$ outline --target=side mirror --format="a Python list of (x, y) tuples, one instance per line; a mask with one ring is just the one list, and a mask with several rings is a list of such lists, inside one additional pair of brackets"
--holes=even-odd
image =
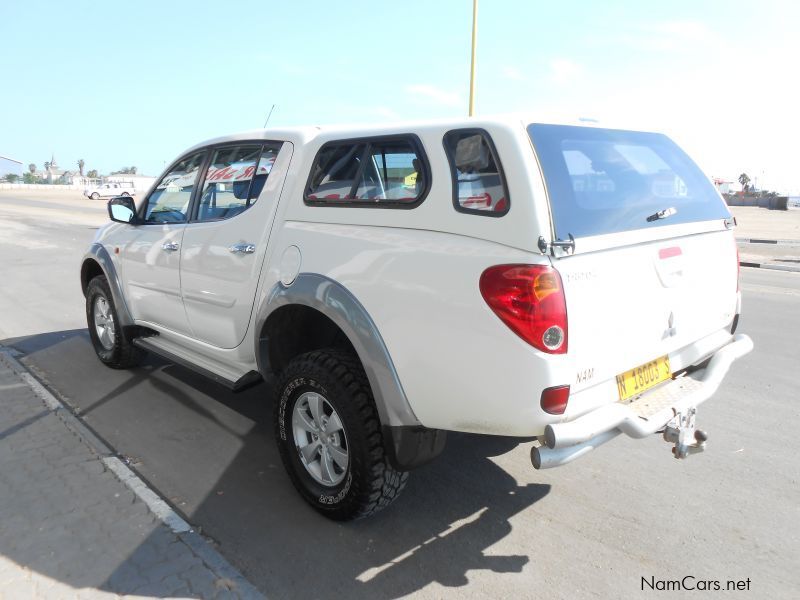
[(127, 196), (119, 196), (111, 199), (108, 203), (108, 210), (109, 216), (112, 221), (117, 222), (134, 225), (140, 224), (133, 199)]

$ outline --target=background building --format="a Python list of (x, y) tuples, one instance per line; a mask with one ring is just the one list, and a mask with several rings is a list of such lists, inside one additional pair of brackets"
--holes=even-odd
[(23, 171), (23, 167), (22, 162), (8, 157), (0, 156), (0, 177), (3, 177), (8, 174), (13, 174), (22, 177)]

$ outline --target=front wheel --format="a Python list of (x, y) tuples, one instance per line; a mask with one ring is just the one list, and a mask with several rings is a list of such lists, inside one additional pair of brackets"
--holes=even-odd
[(292, 360), (282, 375), (276, 389), (278, 394), (274, 409), (277, 445), (284, 465), (294, 485), (307, 502), (322, 514), (334, 520), (345, 521), (368, 516), (386, 507), (396, 499), (406, 484), (408, 473), (396, 470), (390, 464), (385, 454), (379, 420), (370, 387), (362, 366), (355, 356), (331, 349), (304, 354)]
[(109, 367), (123, 369), (137, 366), (143, 359), (145, 351), (133, 345), (132, 340), (120, 326), (117, 312), (107, 279), (103, 275), (94, 277), (89, 283), (86, 292), (86, 308), (87, 322), (90, 338), (98, 358)]
[(95, 192), (90, 195), (92, 200), (98, 200), (100, 197), (99, 193)]

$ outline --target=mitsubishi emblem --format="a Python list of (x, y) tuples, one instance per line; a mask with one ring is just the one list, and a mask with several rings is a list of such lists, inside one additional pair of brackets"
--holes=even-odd
[(674, 336), (677, 334), (677, 329), (674, 325), (675, 318), (674, 317), (674, 313), (671, 311), (668, 318), (668, 327), (665, 331), (662, 339), (666, 339), (666, 338)]

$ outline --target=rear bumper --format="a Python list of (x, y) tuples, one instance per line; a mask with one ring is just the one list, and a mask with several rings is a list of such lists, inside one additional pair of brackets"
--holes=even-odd
[(635, 438), (642, 438), (659, 431), (678, 416), (683, 415), (709, 398), (716, 392), (733, 362), (753, 350), (753, 342), (747, 335), (739, 334), (733, 337), (732, 341), (715, 352), (706, 367), (675, 379), (643, 395), (631, 403), (615, 403), (604, 405), (571, 421), (547, 425), (545, 431), (544, 446), (533, 448), (531, 455), (533, 466), (538, 469), (555, 467), (572, 461), (622, 433)]

